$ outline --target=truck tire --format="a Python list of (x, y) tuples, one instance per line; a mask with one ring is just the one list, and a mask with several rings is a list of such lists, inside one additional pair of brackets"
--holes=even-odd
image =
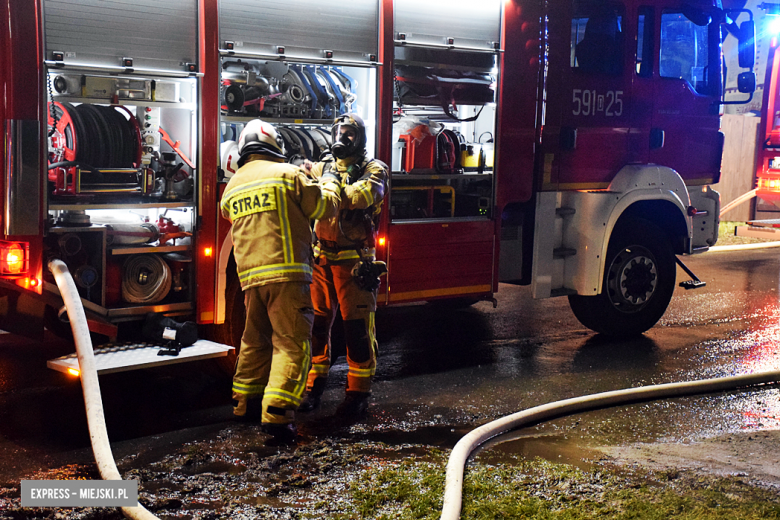
[(611, 336), (624, 337), (641, 334), (655, 325), (665, 312), (674, 292), (676, 272), (675, 259), (669, 238), (655, 225), (645, 219), (635, 218), (620, 223), (614, 230), (608, 246), (602, 290), (601, 294), (594, 296), (570, 295), (569, 300), (572, 311), (581, 323), (596, 332)]
[(225, 374), (230, 376), (234, 374), (244, 328), (246, 316), (246, 311), (244, 303), (244, 295), (234, 268), (228, 271), (228, 276), (225, 294), (225, 323), (208, 328), (207, 336), (210, 340), (236, 347), (227, 356), (216, 358), (217, 365)]

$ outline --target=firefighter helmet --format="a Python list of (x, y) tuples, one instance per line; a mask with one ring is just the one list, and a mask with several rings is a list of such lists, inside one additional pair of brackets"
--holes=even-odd
[(365, 150), (366, 144), (366, 136), (365, 125), (362, 119), (357, 114), (349, 113), (341, 115), (335, 120), (331, 130), (332, 143), (331, 150), (332, 154), (337, 158), (341, 159), (361, 153)]
[(285, 158), (282, 138), (278, 134), (273, 125), (259, 119), (255, 119), (246, 124), (240, 135), (238, 145), (238, 152), (240, 156), (238, 163), (239, 167), (243, 166), (249, 156), (253, 154), (262, 154), (284, 159)]

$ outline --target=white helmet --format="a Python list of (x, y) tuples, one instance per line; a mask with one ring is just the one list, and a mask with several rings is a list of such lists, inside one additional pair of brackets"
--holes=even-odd
[(238, 167), (239, 167), (237, 163), (239, 156), (237, 143), (233, 140), (224, 141), (220, 146), (220, 151), (221, 167), (226, 178), (230, 178), (235, 174)]
[(238, 163), (239, 167), (243, 166), (247, 158), (252, 154), (262, 154), (284, 159), (285, 158), (283, 145), (283, 141), (276, 131), (274, 126), (259, 119), (255, 119), (246, 124), (240, 135), (238, 145), (238, 152), (240, 156)]

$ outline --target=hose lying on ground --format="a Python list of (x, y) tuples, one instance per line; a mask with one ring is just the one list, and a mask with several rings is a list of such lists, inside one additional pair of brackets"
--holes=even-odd
[(491, 438), (521, 427), (577, 413), (624, 404), (667, 398), (717, 392), (780, 381), (780, 371), (771, 371), (753, 374), (647, 386), (606, 392), (567, 399), (527, 409), (496, 420), (477, 428), (466, 435), (456, 444), (449, 458), (446, 469), (444, 501), (441, 520), (455, 520), (460, 517), (462, 502), (462, 489), (464, 469), (468, 458), (474, 449)]
[[(76, 347), (91, 443), (100, 475), (105, 480), (123, 480), (113, 458), (106, 427), (100, 390), (91, 339), (82, 303), (78, 291), (65, 263), (56, 259), (49, 262), (48, 266), (54, 277), (66, 307)], [(158, 520), (158, 518), (139, 504), (137, 507), (121, 507), (123, 514), (128, 518), (140, 520)]]

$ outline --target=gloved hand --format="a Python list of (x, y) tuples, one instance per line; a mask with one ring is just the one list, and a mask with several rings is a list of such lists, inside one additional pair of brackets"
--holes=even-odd
[(388, 272), (386, 263), (381, 261), (372, 261), (360, 260), (353, 268), (351, 273), (354, 278), (356, 283), (360, 289), (371, 292), (379, 288), (380, 282), (380, 277)]
[(338, 176), (331, 172), (327, 172), (322, 175), (320, 179), (320, 183), (332, 182), (338, 184), (340, 187), (342, 183), (340, 178)]

